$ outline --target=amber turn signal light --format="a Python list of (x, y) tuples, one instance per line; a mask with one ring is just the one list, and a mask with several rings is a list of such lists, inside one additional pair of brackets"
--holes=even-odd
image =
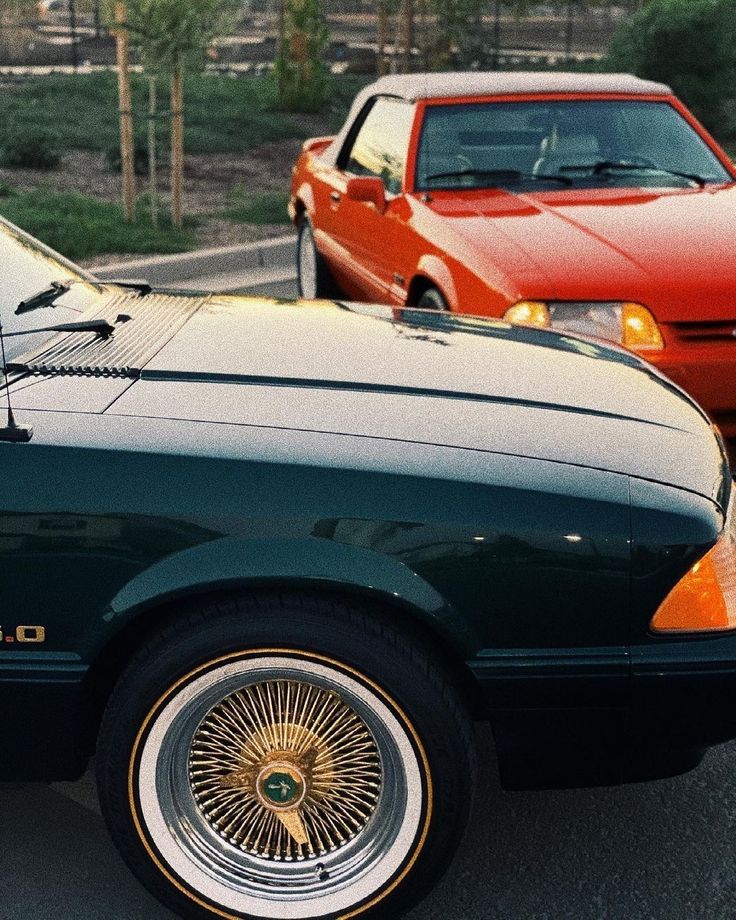
[(671, 591), (657, 610), (650, 624), (653, 632), (684, 633), (736, 630), (736, 529), (734, 525), (734, 502), (732, 498), (724, 530), (715, 546), (690, 569)]
[(528, 325), (546, 328), (550, 327), (551, 323), (550, 312), (546, 303), (535, 301), (520, 301), (508, 309), (505, 313), (503, 319), (512, 324)]
[(623, 303), (621, 315), (622, 335), (622, 343), (625, 347), (635, 350), (663, 350), (664, 344), (661, 333), (653, 316), (649, 310), (642, 305), (634, 303)]

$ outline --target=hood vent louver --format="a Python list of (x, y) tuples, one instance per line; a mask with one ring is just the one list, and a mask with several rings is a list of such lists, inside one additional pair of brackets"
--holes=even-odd
[(54, 374), (137, 378), (145, 364), (162, 348), (205, 302), (206, 298), (159, 294), (142, 295), (126, 292), (109, 298), (91, 319), (104, 319), (116, 328), (114, 333), (105, 339), (88, 333), (62, 333), (40, 347), (28, 352), (8, 364), (9, 370), (19, 370), (41, 375)]

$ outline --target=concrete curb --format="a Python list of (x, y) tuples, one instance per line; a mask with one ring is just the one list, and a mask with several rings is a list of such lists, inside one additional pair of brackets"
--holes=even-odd
[(232, 275), (236, 273), (251, 274), (265, 274), (272, 271), (283, 273), (285, 268), (295, 266), (296, 252), (296, 235), (290, 235), (247, 244), (199, 250), (193, 252), (135, 260), (87, 269), (101, 280), (119, 279), (124, 280), (142, 278), (156, 285), (174, 284), (191, 279), (205, 276)]

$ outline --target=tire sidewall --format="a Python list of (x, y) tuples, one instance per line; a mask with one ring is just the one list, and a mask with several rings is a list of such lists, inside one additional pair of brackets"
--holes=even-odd
[[(372, 616), (341, 616), (339, 609), (326, 616), (323, 603), (305, 605), (302, 598), (280, 599), (277, 603), (257, 602), (251, 616), (243, 616), (243, 610), (204, 619), (195, 632), (187, 632), (186, 637), (160, 637), (145, 658), (134, 661), (121, 679), (108, 708), (102, 730), (98, 766), (101, 803), (113, 837), (135, 873), (148, 888), (187, 917), (218, 917), (218, 913), (201, 907), (167, 880), (142, 847), (130, 794), (127, 768), (141, 727), (155, 703), (188, 673), (215, 659), (253, 649), (291, 650), (326, 657), (354, 670), (383, 690), (388, 699), (407, 715), (425, 753), (430, 779), (431, 799), (424, 804), (431, 809), (419, 853), (411, 856), (411, 867), (399, 885), (374, 906), (355, 915), (362, 918), (397, 917), (403, 906), (412, 904), (435, 883), (458, 844), (470, 806), (466, 780), (475, 775), (471, 749), (464, 736), (463, 719), (418, 652), (397, 643), (393, 633)], [(383, 886), (382, 892), (390, 890), (395, 878)]]
[(449, 310), (449, 304), (444, 296), (438, 288), (432, 286), (423, 292), (418, 301), (417, 308), (426, 309), (431, 309), (445, 311)]
[[(297, 286), (299, 298), (314, 299), (320, 296), (319, 283), (320, 257), (315, 245), (313, 227), (310, 219), (305, 214), (299, 224), (297, 240)], [(303, 246), (308, 246), (312, 248), (315, 268), (314, 289), (310, 291), (305, 291), (301, 268), (302, 262), (301, 257)]]

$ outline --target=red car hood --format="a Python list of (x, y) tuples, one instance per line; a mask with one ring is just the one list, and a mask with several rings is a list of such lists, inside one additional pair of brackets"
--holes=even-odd
[[(629, 300), (647, 304), (660, 321), (736, 320), (736, 184), (695, 189), (601, 189), (519, 194), (501, 191), (435, 197), (431, 206), (435, 213), (451, 220), (451, 227), (466, 251), (465, 261), (486, 277), (488, 260), (503, 270), (519, 298), (556, 300)], [(467, 259), (468, 247), (475, 258)]]

